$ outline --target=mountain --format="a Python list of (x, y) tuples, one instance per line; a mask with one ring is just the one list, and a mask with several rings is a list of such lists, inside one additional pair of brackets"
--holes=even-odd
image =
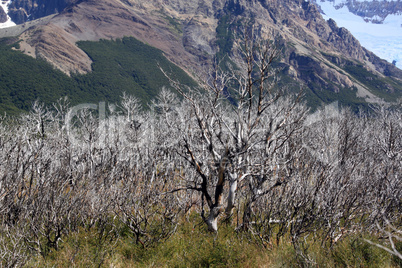
[(9, 7), (11, 14), (11, 10), (20, 10), (22, 21), (29, 20), (24, 24), (0, 30), (0, 37), (14, 36), (18, 41), (17, 49), (28, 55), (44, 60), (71, 77), (89, 75), (93, 70), (94, 59), (76, 43), (80, 41), (88, 41), (97, 42), (102, 39), (113, 40), (127, 36), (131, 36), (144, 43), (161, 50), (167, 58), (190, 74), (201, 71), (212, 62), (215, 56), (230, 55), (236, 35), (245, 21), (252, 21), (262, 36), (273, 32), (282, 52), (280, 60), (274, 64), (281, 69), (282, 84), (290, 88), (299, 88), (300, 83), (305, 86), (307, 97), (311, 105), (338, 100), (347, 105), (363, 105), (374, 102), (393, 101), (402, 96), (402, 71), (361, 46), (359, 41), (345, 28), (341, 27), (332, 19), (324, 20), (318, 7), (312, 3), (301, 0), (284, 0), (280, 1), (262, 0), (151, 0), (147, 1), (133, 0), (67, 0), (61, 1), (39, 0), (14, 0)]
[(8, 14), (14, 23), (19, 24), (23, 23), (29, 20), (33, 20), (53, 14), (63, 11), (66, 7), (70, 5), (78, 2), (78, 0), (14, 0), (10, 2), (8, 9), (9, 9)]
[(339, 26), (346, 27), (359, 41), (363, 46), (372, 51), (377, 55), (391, 63), (395, 64), (398, 68), (402, 69), (402, 1), (390, 1), (384, 0), (380, 1), (338, 0), (330, 1), (326, 0), (314, 1), (317, 6), (325, 18), (331, 18), (335, 20)]

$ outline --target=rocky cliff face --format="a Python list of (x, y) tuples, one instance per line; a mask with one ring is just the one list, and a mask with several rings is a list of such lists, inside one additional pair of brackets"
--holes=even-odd
[(7, 21), (7, 15), (2, 7), (0, 5), (0, 23), (3, 23)]
[(79, 0), (14, 0), (11, 9), (22, 6), (25, 13), (36, 16), (60, 12), (45, 24), (27, 29), (20, 37), (22, 51), (33, 51), (36, 56), (45, 59), (66, 73), (85, 73), (91, 71), (91, 59), (74, 44), (80, 40), (93, 40), (117, 38), (125, 36), (132, 36), (162, 50), (171, 61), (188, 70), (198, 70), (202, 64), (208, 64), (214, 55), (224, 50), (230, 55), (234, 34), (245, 20), (253, 20), (260, 35), (264, 35), (274, 33), (282, 48), (281, 66), (292, 79), (308, 86), (320, 87), (335, 92), (358, 87), (360, 96), (371, 102), (379, 99), (349, 73), (341, 68), (345, 64), (363, 65), (366, 70), (379, 77), (388, 76), (402, 82), (402, 71), (382, 60), (362, 47), (356, 39), (344, 28), (339, 28), (333, 20), (325, 21), (314, 4), (301, 0), (284, 0), (280, 1), (264, 0), (167, 0)]
[(9, 15), (13, 21), (17, 24), (21, 24), (29, 20), (33, 20), (63, 11), (66, 7), (79, 1), (77, 0), (15, 0), (10, 3), (9, 9)]

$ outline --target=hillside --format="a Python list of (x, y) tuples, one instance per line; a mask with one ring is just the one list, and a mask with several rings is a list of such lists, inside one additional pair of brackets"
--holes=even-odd
[[(46, 61), (69, 76), (79, 74), (84, 75), (94, 71), (93, 60), (76, 42), (107, 40), (131, 36), (162, 51), (171, 62), (191, 73), (198, 73), (207, 65), (212, 63), (215, 56), (232, 55), (233, 44), (238, 36), (245, 21), (253, 22), (260, 36), (274, 34), (282, 53), (276, 66), (280, 67), (283, 84), (290, 88), (299, 88), (301, 84), (305, 89), (310, 105), (317, 106), (322, 101), (327, 102), (338, 100), (345, 104), (356, 106), (385, 101), (395, 101), (402, 96), (402, 71), (364, 48), (347, 29), (337, 26), (333, 20), (325, 21), (313, 3), (296, 0), (287, 0), (279, 2), (266, 1), (224, 0), (208, 1), (152, 0), (147, 2), (132, 0), (108, 0), (102, 1), (84, 0), (82, 1), (60, 1), (60, 5), (48, 9), (38, 8), (34, 9), (24, 8), (27, 14), (39, 14), (44, 16), (57, 12), (54, 16), (37, 24), (30, 20), (30, 27), (16, 26), (19, 30), (8, 28), (0, 30), (0, 36), (15, 36), (19, 41), (19, 50), (26, 54)], [(13, 1), (14, 7), (23, 7), (26, 0)], [(45, 7), (47, 2), (37, 0), (36, 2)]]
[(165, 58), (161, 51), (146, 45), (132, 38), (125, 38), (112, 41), (102, 40), (98, 42), (83, 41), (77, 44), (92, 60), (92, 72), (83, 75), (77, 74), (67, 75), (59, 70), (55, 69), (49, 64), (43, 60), (33, 58), (11, 48), (19, 47), (13, 42), (16, 40), (4, 39), (0, 42), (0, 89), (0, 113), (17, 113), (23, 110), (29, 110), (33, 102), (38, 99), (43, 102), (49, 104), (55, 102), (63, 96), (68, 96), (72, 104), (87, 102), (107, 101), (113, 103), (119, 102), (123, 92), (137, 96), (143, 104), (147, 104), (163, 86), (169, 84), (166, 78), (157, 67), (158, 64), (165, 69), (171, 71), (179, 81), (185, 84), (194, 85), (192, 79), (180, 69)]

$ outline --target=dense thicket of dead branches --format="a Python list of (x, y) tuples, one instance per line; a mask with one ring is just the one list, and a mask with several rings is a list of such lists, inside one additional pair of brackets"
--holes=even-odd
[(67, 103), (59, 103), (52, 110), (35, 103), (31, 113), (15, 118), (2, 117), (0, 136), (0, 252), (3, 266), (17, 266), (25, 262), (31, 254), (40, 254), (45, 257), (50, 249), (57, 249), (62, 238), (80, 228), (96, 228), (100, 233), (100, 242), (117, 235), (116, 229), (126, 226), (135, 241), (144, 247), (167, 238), (174, 232), (179, 218), (190, 210), (199, 212), (211, 230), (216, 231), (220, 220), (234, 223), (239, 231), (246, 231), (266, 245), (272, 241), (279, 241), (284, 234), (290, 234), (297, 250), (303, 256), (303, 236), (315, 235), (325, 244), (335, 243), (347, 234), (364, 231), (381, 232), (388, 238), (381, 246), (396, 250), (394, 245), (400, 237), (402, 186), (401, 182), (402, 140), (402, 112), (380, 109), (372, 116), (356, 115), (344, 110), (326, 108), (309, 115), (303, 105), (294, 103), (295, 98), (279, 97), (267, 107), (256, 123), (258, 113), (248, 117), (248, 111), (241, 109), (241, 102), (235, 107), (219, 95), (215, 104), (208, 99), (197, 98), (194, 92), (188, 93), (191, 99), (179, 102), (176, 95), (164, 89), (150, 111), (142, 112), (134, 98), (125, 96), (120, 107), (106, 107), (107, 115), (103, 118), (89, 109), (81, 109), (71, 120), (72, 127), (66, 127), (69, 108)]
[(0, 129), (0, 266), (22, 266), (33, 253), (45, 257), (51, 249), (57, 250), (63, 238), (81, 228), (92, 229), (99, 233), (99, 243), (106, 243), (119, 235), (119, 229), (126, 228), (135, 242), (145, 247), (166, 239), (174, 232), (179, 221), (189, 211), (196, 211), (211, 231), (217, 232), (220, 221), (235, 224), (237, 231), (249, 233), (264, 245), (279, 240), (286, 234), (290, 235), (297, 253), (307, 262), (313, 262), (306, 251), (303, 238), (309, 235), (321, 240), (324, 245), (332, 245), (346, 235), (363, 231), (380, 232), (387, 240), (379, 246), (399, 257), (395, 244), (400, 239), (402, 207), (402, 111), (379, 108), (371, 115), (356, 115), (335, 105), (325, 107), (312, 114), (300, 100), (300, 94), (292, 95), (273, 89), (275, 74), (272, 64), (278, 52), (270, 41), (257, 42), (255, 38), (246, 39), (232, 59), (239, 68), (224, 72), (218, 67), (205, 74), (201, 89), (186, 88), (170, 79), (176, 93), (164, 89), (145, 113), (134, 98), (124, 95), (120, 105), (88, 104), (72, 107), (64, 99), (49, 108), (35, 102), (31, 112), (17, 118), (1, 117)]
[[(124, 97), (120, 114), (113, 112), (113, 107), (109, 107), (109, 118), (103, 119), (98, 115), (99, 111), (83, 108), (67, 122), (69, 108), (66, 103), (59, 103), (51, 111), (38, 104), (34, 105), (32, 112), (15, 119), (2, 118), (0, 140), (0, 246), (1, 266), (13, 266), (22, 264), (30, 254), (40, 254), (45, 258), (50, 249), (58, 250), (58, 245), (62, 238), (80, 228), (96, 228), (100, 238), (117, 235), (115, 226), (127, 226), (134, 239), (145, 247), (168, 237), (176, 228), (177, 216), (183, 202), (177, 194), (169, 197), (159, 195), (173, 184), (174, 168), (165, 151), (150, 139), (149, 116), (139, 111), (137, 101), (130, 97)], [(153, 135), (157, 135), (162, 131), (155, 129)]]

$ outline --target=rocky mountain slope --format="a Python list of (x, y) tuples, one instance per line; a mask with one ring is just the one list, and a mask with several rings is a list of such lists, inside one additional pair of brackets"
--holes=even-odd
[(7, 21), (7, 14), (1, 6), (0, 8), (0, 23), (3, 23)]
[[(223, 52), (230, 54), (234, 33), (243, 21), (252, 19), (261, 35), (274, 32), (282, 50), (280, 66), (291, 83), (302, 83), (323, 100), (322, 91), (348, 95), (352, 94), (369, 102), (381, 102), (379, 96), (386, 97), (391, 100), (401, 96), (402, 82), (402, 71), (367, 50), (344, 28), (339, 28), (333, 20), (325, 21), (314, 4), (300, 0), (273, 1), (269, 0), (151, 0), (147, 1), (133, 0), (62, 0), (58, 1), (42, 0), (14, 0), (10, 6), (10, 11), (23, 6), (24, 14), (18, 16), (23, 21), (30, 17), (35, 18), (57, 12), (56, 16), (43, 23), (15, 32), (9, 29), (0, 30), (0, 36), (17, 35), (20, 40), (19, 49), (27, 54), (44, 59), (67, 74), (91, 72), (92, 59), (75, 45), (78, 40), (89, 40), (112, 39), (131, 36), (162, 50), (171, 61), (190, 72), (200, 69), (202, 65), (210, 63), (216, 53)], [(376, 81), (373, 86), (368, 81)]]

